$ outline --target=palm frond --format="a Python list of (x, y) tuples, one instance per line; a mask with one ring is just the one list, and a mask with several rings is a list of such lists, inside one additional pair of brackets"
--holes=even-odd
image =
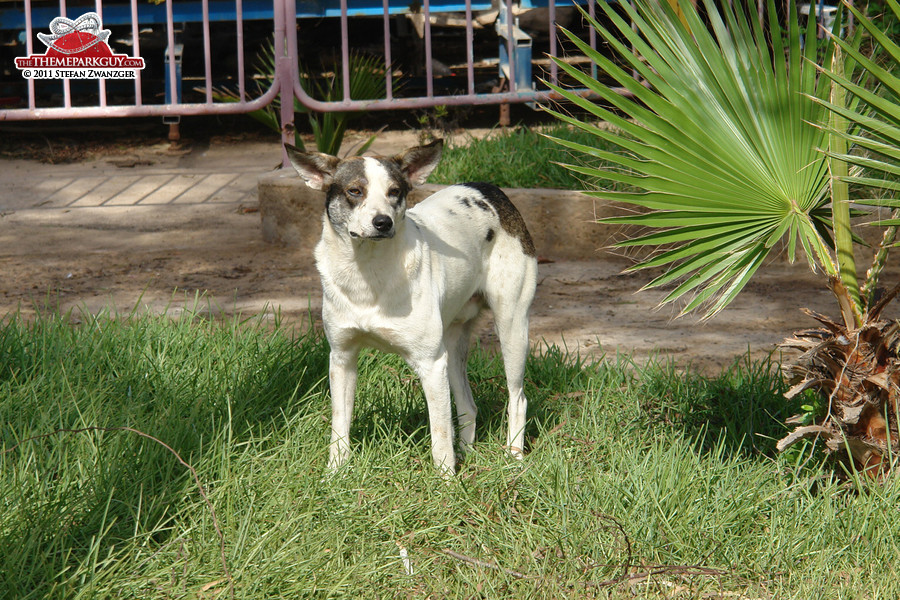
[[(598, 3), (610, 27), (583, 15), (617, 57), (615, 61), (592, 49), (567, 30), (563, 33), (610, 78), (633, 94), (627, 98), (558, 59), (557, 66), (601, 98), (602, 105), (552, 85), (564, 98), (619, 129), (602, 129), (549, 108), (558, 118), (618, 145), (621, 153), (604, 152), (559, 140), (572, 150), (610, 162), (614, 167), (571, 166), (580, 174), (614, 180), (628, 188), (624, 191), (591, 190), (592, 195), (641, 208), (646, 212), (607, 219), (602, 222), (641, 225), (657, 230), (621, 244), (660, 247), (660, 251), (632, 268), (666, 267), (667, 272), (653, 280), (647, 287), (676, 286), (661, 302), (682, 301), (684, 313), (703, 307), (707, 319), (728, 305), (782, 239), (792, 260), (798, 246), (804, 248), (811, 267), (837, 272), (819, 214), (828, 201), (829, 173), (825, 155), (818, 150), (827, 147), (828, 79), (817, 76), (816, 62), (831, 59), (830, 43), (817, 41), (813, 22), (805, 32), (806, 48), (801, 49), (801, 32), (793, 5), (786, 31), (779, 24), (770, 0), (768, 31), (753, 18), (740, 0), (732, 5), (704, 0), (705, 22), (689, 1), (679, 1), (683, 22), (665, 0), (638, 0), (634, 5)], [(644, 80), (635, 81), (632, 69)]]
[[(862, 167), (863, 174), (846, 178), (848, 183), (873, 188), (892, 193), (889, 198), (858, 199), (856, 203), (877, 206), (897, 207), (898, 203), (892, 192), (900, 191), (900, 100), (900, 79), (891, 70), (884, 67), (874, 58), (864, 54), (857, 43), (835, 37), (835, 43), (862, 68), (871, 79), (867, 85), (862, 85), (848, 77), (823, 69), (824, 75), (849, 93), (857, 102), (848, 108), (822, 101), (828, 109), (856, 125), (856, 132), (832, 132), (843, 136), (851, 146), (858, 148), (857, 152), (840, 155), (841, 160)], [(882, 31), (860, 10), (849, 4), (845, 8), (852, 12), (860, 28), (868, 33), (876, 44), (877, 50), (890, 63), (896, 66), (900, 61), (900, 45)], [(896, 17), (900, 18), (900, 4), (895, 0), (885, 0)]]

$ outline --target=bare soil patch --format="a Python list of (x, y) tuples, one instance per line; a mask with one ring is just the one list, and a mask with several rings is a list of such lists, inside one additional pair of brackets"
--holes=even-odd
[[(309, 246), (293, 250), (263, 243), (254, 198), (233, 202), (82, 208), (37, 206), (41, 182), (59, 176), (62, 168), (93, 173), (139, 172), (143, 169), (202, 169), (231, 162), (248, 170), (246, 178), (262, 173), (278, 162), (277, 141), (224, 138), (193, 146), (185, 144), (173, 155), (158, 141), (142, 146), (91, 147), (90, 153), (65, 166), (33, 160), (33, 156), (0, 159), (0, 178), (7, 193), (0, 206), (0, 315), (18, 311), (26, 317), (50, 308), (96, 311), (111, 309), (125, 314), (137, 308), (177, 313), (200, 297), (203, 310), (215, 315), (277, 313), (290, 324), (300, 327), (319, 318), (320, 289)], [(757, 360), (770, 354), (781, 340), (795, 330), (815, 325), (797, 310), (803, 305), (825, 313), (834, 313), (831, 298), (822, 281), (803, 264), (789, 265), (777, 260), (766, 267), (731, 307), (711, 322), (699, 323), (695, 317), (676, 318), (673, 309), (655, 310), (659, 292), (637, 292), (651, 278), (644, 274), (621, 274), (629, 261), (599, 250), (576, 261), (555, 261), (554, 256), (544, 256), (532, 319), (532, 339), (536, 346), (549, 342), (592, 357), (626, 354), (643, 363), (652, 355), (708, 371), (720, 370), (746, 354)], [(480, 336), (485, 344), (495, 343), (487, 320)], [(889, 274), (884, 280), (892, 283), (897, 278)]]

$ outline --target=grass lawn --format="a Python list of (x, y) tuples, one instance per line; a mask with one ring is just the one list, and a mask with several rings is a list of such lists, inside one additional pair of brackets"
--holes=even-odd
[(771, 364), (741, 364), (711, 379), (657, 365), (638, 369), (623, 358), (585, 364), (549, 347), (527, 363), (530, 451), (522, 463), (509, 459), (500, 448), (504, 435), (502, 366), (497, 356), (477, 350), (471, 362), (471, 379), (482, 417), (475, 449), (452, 482), (442, 481), (431, 464), (424, 403), (417, 382), (399, 360), (369, 354), (362, 360), (351, 464), (336, 477), (324, 473), (328, 442), (327, 345), (319, 335), (251, 322), (210, 322), (189, 314), (179, 317), (46, 316), (29, 323), (9, 317), (0, 329), (0, 598), (66, 599), (235, 598), (652, 598), (895, 599), (900, 597), (900, 485), (844, 484), (828, 475), (817, 456), (777, 456), (773, 445), (791, 408), (780, 399), (781, 384)]

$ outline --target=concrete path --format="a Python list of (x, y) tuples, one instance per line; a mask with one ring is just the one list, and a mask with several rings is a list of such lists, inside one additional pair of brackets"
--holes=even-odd
[(239, 149), (227, 146), (196, 149), (185, 154), (181, 151), (170, 151), (167, 144), (146, 148), (136, 148), (130, 153), (84, 163), (49, 165), (31, 161), (3, 161), (2, 166), (2, 196), (0, 200), (0, 212), (18, 211), (36, 209), (51, 210), (130, 206), (159, 207), (168, 205), (235, 204), (254, 202), (256, 198), (256, 175), (272, 168), (278, 161), (278, 149), (270, 144), (253, 143)]
[[(277, 143), (253, 141), (235, 142), (215, 139), (211, 142), (173, 151), (167, 142), (148, 147), (130, 146), (123, 152), (83, 162), (55, 165), (26, 160), (7, 160), (0, 162), (0, 213), (34, 209), (48, 210), (131, 206), (142, 207), (252, 203), (256, 201), (256, 177), (277, 167), (281, 159)], [(391, 153), (417, 143), (415, 132), (391, 132), (381, 136), (372, 147), (373, 152)], [(359, 142), (352, 134), (348, 139), (348, 145)]]

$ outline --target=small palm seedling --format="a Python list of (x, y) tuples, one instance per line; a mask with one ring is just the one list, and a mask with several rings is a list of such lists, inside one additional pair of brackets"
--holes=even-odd
[[(339, 153), (348, 124), (363, 113), (358, 111), (328, 112), (317, 112), (308, 108), (294, 98), (294, 114), (306, 114), (319, 152), (335, 155)], [(349, 97), (355, 100), (366, 99), (381, 99), (385, 97), (385, 66), (381, 58), (353, 52), (349, 56)], [(300, 84), (310, 97), (327, 102), (338, 101), (344, 99), (344, 90), (341, 63), (336, 63), (334, 70), (325, 72), (318, 77), (311, 69), (300, 65)], [(280, 113), (281, 99), (279, 95), (271, 104), (247, 114), (276, 133), (281, 133)], [(275, 46), (271, 42), (260, 51), (257, 60), (257, 71), (255, 79), (270, 84), (275, 76)], [(238, 95), (230, 90), (216, 89), (214, 95), (218, 101), (239, 101)], [(379, 132), (375, 132), (356, 151), (357, 156), (363, 154), (375, 140)], [(301, 149), (306, 148), (299, 133), (295, 131), (294, 145)]]

